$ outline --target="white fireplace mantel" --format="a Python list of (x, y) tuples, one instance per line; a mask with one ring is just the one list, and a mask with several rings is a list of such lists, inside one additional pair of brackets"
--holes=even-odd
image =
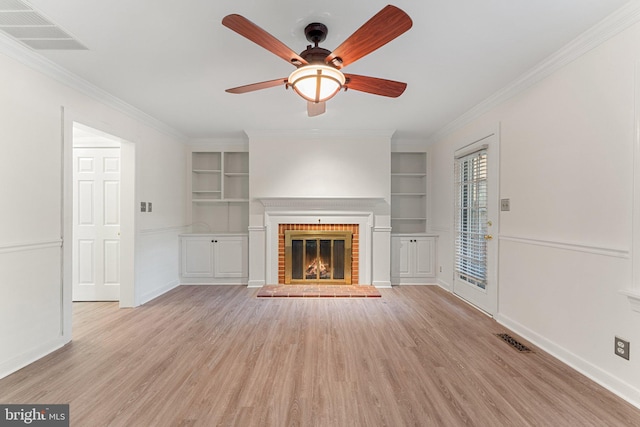
[[(372, 284), (379, 287), (390, 287), (390, 228), (388, 224), (388, 204), (386, 199), (382, 197), (266, 197), (262, 198), (254, 198), (252, 202), (260, 202), (264, 207), (263, 224), (249, 227), (250, 251), (250, 260), (251, 264), (249, 286), (261, 286), (278, 282), (278, 224), (305, 224), (312, 223), (335, 224), (357, 224), (359, 228), (360, 243), (359, 264), (361, 284)], [(383, 211), (382, 215), (375, 213)]]

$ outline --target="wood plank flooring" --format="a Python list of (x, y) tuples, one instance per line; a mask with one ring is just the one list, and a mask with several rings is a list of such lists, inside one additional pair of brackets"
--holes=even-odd
[(459, 426), (640, 426), (640, 411), (528, 343), (533, 353), (519, 353), (494, 335), (506, 329), (436, 286), (381, 289), (382, 298), (324, 299), (255, 298), (257, 290), (239, 286), (182, 286), (137, 309), (118, 309), (115, 303), (74, 303), (74, 339), (71, 344), (0, 381), (0, 403), (70, 403), (71, 426)]

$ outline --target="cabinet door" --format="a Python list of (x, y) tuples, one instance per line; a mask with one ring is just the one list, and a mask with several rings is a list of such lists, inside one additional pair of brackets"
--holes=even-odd
[(412, 250), (411, 245), (413, 244), (411, 239), (407, 237), (392, 237), (391, 240), (392, 244), (392, 248), (391, 252), (392, 256), (391, 275), (393, 277), (408, 277), (412, 276), (412, 264), (411, 259)]
[(219, 278), (237, 278), (248, 277), (248, 238), (245, 236), (223, 236), (214, 238), (214, 277)]
[(209, 237), (183, 237), (181, 240), (181, 274), (183, 277), (202, 278), (207, 277), (212, 279), (214, 272), (213, 267), (212, 244), (212, 239)]
[(414, 277), (435, 277), (435, 261), (434, 257), (435, 243), (435, 239), (428, 237), (420, 237), (413, 240), (413, 248), (415, 251), (414, 258)]

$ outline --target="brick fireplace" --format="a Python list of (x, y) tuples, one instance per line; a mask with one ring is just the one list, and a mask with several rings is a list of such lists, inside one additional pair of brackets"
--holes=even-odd
[(343, 231), (347, 231), (351, 233), (351, 269), (350, 280), (351, 284), (359, 284), (359, 226), (356, 224), (278, 224), (278, 284), (285, 284), (285, 231), (312, 231), (316, 232)]

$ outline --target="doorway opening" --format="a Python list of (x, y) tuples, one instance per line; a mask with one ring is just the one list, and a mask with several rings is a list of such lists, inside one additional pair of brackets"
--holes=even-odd
[[(98, 124), (94, 125), (91, 120), (86, 120), (83, 115), (63, 109), (63, 121), (64, 125), (63, 138), (64, 142), (63, 157), (64, 168), (63, 233), (63, 296), (64, 331), (70, 331), (73, 295), (73, 275), (85, 279), (97, 273), (97, 269), (80, 271), (79, 252), (74, 250), (75, 243), (74, 215), (86, 215), (81, 220), (87, 220), (86, 214), (92, 213), (96, 217), (96, 210), (104, 211), (105, 207), (93, 204), (82, 212), (76, 212), (80, 199), (74, 188), (74, 168), (82, 167), (87, 168), (97, 161), (100, 167), (111, 173), (119, 169), (119, 186), (107, 179), (106, 183), (107, 191), (102, 191), (115, 201), (104, 216), (116, 232), (115, 239), (108, 238), (106, 243), (97, 243), (108, 247), (100, 249), (106, 256), (106, 269), (100, 273), (109, 282), (119, 282), (119, 293), (116, 298), (104, 298), (119, 301), (119, 307), (134, 307), (136, 303), (134, 286), (135, 244), (135, 144)], [(119, 161), (109, 157), (96, 160), (84, 160), (81, 165), (74, 157), (74, 146), (79, 149), (93, 148), (97, 140), (105, 149), (119, 148)], [(95, 243), (83, 242), (86, 257), (95, 258), (96, 254)], [(85, 184), (84, 190), (91, 189), (91, 184)]]
[(73, 184), (72, 295), (72, 301), (120, 301), (120, 241), (121, 209), (120, 197), (121, 153), (121, 144), (120, 140), (91, 128), (74, 122), (73, 131)]

